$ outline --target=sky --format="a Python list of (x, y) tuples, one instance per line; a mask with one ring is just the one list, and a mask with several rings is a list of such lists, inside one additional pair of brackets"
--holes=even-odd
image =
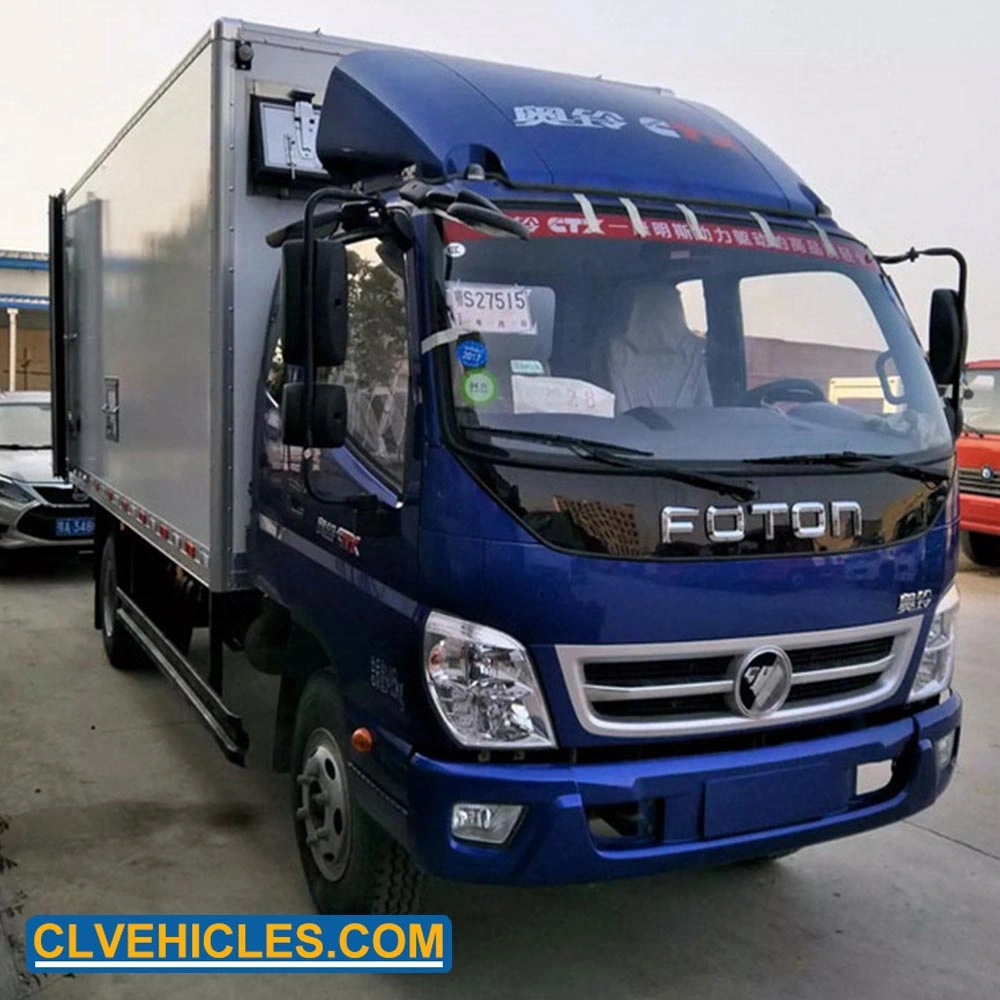
[[(574, 0), (436, 0), (431, 5), (402, 0), (364, 0), (355, 4), (294, 0), (242, 0), (230, 10), (199, 0), (0, 0), (3, 48), (0, 60), (0, 248), (46, 249), (46, 195), (72, 183), (218, 15), (499, 61), (671, 87), (678, 95), (711, 104), (743, 124), (780, 154), (833, 209), (836, 220), (881, 254), (936, 244), (957, 245), (969, 258), (970, 358), (1000, 356), (1000, 5), (990, 0), (657, 0)], [(925, 331), (931, 288), (955, 283), (954, 264), (936, 260), (892, 271), (920, 335)]]

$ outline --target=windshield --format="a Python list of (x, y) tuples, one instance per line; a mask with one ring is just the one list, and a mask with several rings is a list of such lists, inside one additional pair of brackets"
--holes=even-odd
[(964, 408), (967, 427), (971, 430), (989, 433), (1000, 434), (1000, 368), (976, 368), (966, 370), (966, 387), (972, 394), (965, 399)]
[(51, 444), (51, 405), (46, 403), (15, 403), (0, 401), (0, 448), (49, 448)]
[(543, 213), (517, 215), (534, 233), (529, 241), (487, 238), (450, 222), (443, 229), (445, 325), (458, 340), (448, 344), (451, 396), (456, 421), (468, 442), (539, 457), (566, 443), (539, 439), (557, 435), (642, 451), (644, 460), (737, 461), (778, 457), (850, 453), (898, 457), (951, 448), (951, 437), (940, 400), (909, 321), (869, 253), (857, 242), (819, 234), (814, 228), (782, 229), (703, 221), (697, 239), (689, 222), (645, 217), (646, 237), (639, 238), (627, 216), (602, 215), (593, 233), (582, 215)]

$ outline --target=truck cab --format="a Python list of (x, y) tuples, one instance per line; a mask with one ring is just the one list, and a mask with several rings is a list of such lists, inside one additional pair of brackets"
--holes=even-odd
[[(539, 882), (595, 879), (771, 853), (886, 822), (931, 802), (949, 776), (960, 703), (948, 690), (956, 595), (952, 432), (911, 325), (877, 261), (768, 150), (716, 113), (639, 89), (426, 57), (367, 52), (344, 60), (330, 77), (317, 152), (334, 177), (370, 170), (370, 136), (395, 134), (397, 147), (380, 151), (377, 168), (450, 178), (435, 185), (413, 181), (374, 199), (316, 195), (305, 217), (327, 197), (344, 205), (315, 249), (314, 288), (299, 284), (302, 232), (292, 234), (265, 354), (257, 421), (267, 462), (257, 483), (254, 569), (275, 604), (328, 651), (347, 733), (371, 733), (362, 797), (425, 871), (470, 881)], [(300, 837), (311, 881), (322, 899), (349, 838), (303, 795)], [(325, 760), (347, 760), (337, 738), (302, 729), (292, 741), (291, 765), (310, 794), (343, 800), (322, 777)], [(462, 147), (428, 111), (432, 95), (447, 93), (458, 120), (477, 120), (482, 146)], [(872, 792), (855, 784), (859, 766), (885, 765), (886, 781)], [(286, 324), (301, 324), (315, 301), (324, 309), (307, 334)], [(287, 444), (307, 449), (289, 463)]]
[(1000, 566), (1000, 360), (979, 360), (968, 364), (965, 373), (965, 406), (967, 415), (957, 449), (961, 498), (960, 509), (963, 548), (969, 558), (980, 566)]

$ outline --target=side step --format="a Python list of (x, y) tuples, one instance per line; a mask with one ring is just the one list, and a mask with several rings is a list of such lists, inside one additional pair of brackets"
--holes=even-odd
[(117, 617), (159, 669), (195, 710), (229, 760), (243, 766), (250, 739), (243, 727), (241, 718), (232, 712), (187, 659), (127, 593), (117, 588)]

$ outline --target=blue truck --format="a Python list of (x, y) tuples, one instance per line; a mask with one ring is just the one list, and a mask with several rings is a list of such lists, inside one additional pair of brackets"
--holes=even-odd
[[(290, 774), (290, 809), (310, 894), (324, 913), (410, 910), (424, 873), (469, 882), (536, 884), (591, 881), (762, 858), (891, 823), (931, 805), (951, 778), (959, 742), (962, 701), (953, 688), (958, 530), (954, 451), (965, 340), (965, 260), (947, 247), (880, 258), (835, 221), (821, 198), (761, 141), (715, 110), (658, 88), (504, 66), (232, 21), (218, 21), (73, 187), (51, 198), (55, 469), (96, 502), (95, 622), (115, 669), (155, 665), (193, 707), (230, 760), (244, 762), (250, 739), (234, 706), (259, 671), (274, 702), (273, 766)], [(884, 268), (925, 254), (950, 254), (960, 267), (957, 287), (933, 292), (926, 354)]]

